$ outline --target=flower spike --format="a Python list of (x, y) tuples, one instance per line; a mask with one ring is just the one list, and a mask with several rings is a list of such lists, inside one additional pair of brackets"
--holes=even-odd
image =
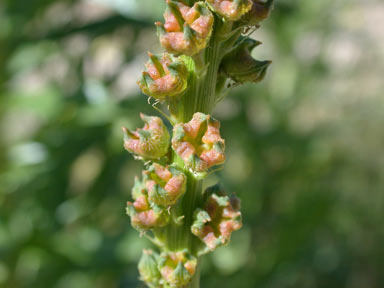
[(218, 169), (225, 160), (225, 142), (220, 133), (220, 122), (208, 115), (213, 108), (224, 96), (224, 87), (229, 87), (246, 82), (257, 82), (263, 79), (270, 61), (257, 61), (251, 55), (252, 50), (261, 43), (248, 37), (241, 36), (259, 27), (259, 23), (267, 18), (273, 6), (274, 0), (165, 0), (167, 8), (163, 15), (165, 22), (155, 22), (160, 43), (166, 52), (159, 54), (147, 53), (149, 57), (138, 83), (142, 92), (149, 96), (148, 105), (151, 98), (156, 99), (152, 107), (168, 119), (173, 128), (172, 139), (164, 123), (159, 117), (140, 115), (146, 125), (133, 131), (123, 128), (125, 149), (134, 154), (134, 158), (143, 160), (145, 165), (140, 181), (137, 177), (131, 192), (133, 200), (127, 202), (126, 210), (130, 217), (131, 225), (158, 247), (158, 251), (144, 250), (139, 265), (140, 278), (150, 288), (182, 288), (199, 286), (199, 273), (196, 273), (198, 257), (228, 243), (232, 232), (241, 228), (240, 200), (234, 196), (229, 197), (218, 185), (206, 189), (204, 193), (202, 180)]

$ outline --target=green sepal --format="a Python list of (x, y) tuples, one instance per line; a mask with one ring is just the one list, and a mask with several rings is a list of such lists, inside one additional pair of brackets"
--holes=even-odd
[[(174, 287), (181, 287), (187, 284), (188, 284), (191, 279), (191, 275), (189, 273), (186, 269), (181, 261), (180, 260), (176, 268), (173, 272), (172, 278), (173, 278)], [(172, 288), (172, 283), (171, 286)]]
[(194, 213), (194, 219), (195, 219), (191, 228), (192, 230), (192, 231), (200, 230), (204, 227), (205, 223), (206, 223), (212, 220), (207, 211), (204, 210), (200, 208), (197, 208)]
[(166, 0), (167, 8), (173, 15), (177, 21), (180, 27), (183, 29), (183, 28), (185, 21), (181, 13), (179, 6), (177, 2), (170, 0)]
[(137, 176), (134, 179), (134, 184), (132, 190), (132, 198), (135, 200), (139, 197), (143, 195), (143, 192), (144, 188), (142, 184), (142, 183)]
[(268, 66), (271, 64), (271, 61), (260, 61), (253, 58), (251, 54), (252, 50), (256, 47), (261, 44), (260, 42), (247, 37), (246, 38), (242, 37), (235, 46), (233, 50), (224, 57), (220, 68), (223, 73), (232, 79), (236, 83), (241, 84), (247, 82), (251, 82), (255, 83), (261, 81), (265, 77)]
[(159, 38), (163, 36), (167, 33), (164, 27), (163, 23), (159, 22), (155, 22), (155, 23), (157, 34)]
[(148, 52), (148, 55), (150, 58), (151, 63), (155, 66), (160, 75), (160, 77), (162, 77), (166, 74), (165, 73), (162, 63), (160, 62), (161, 56)]
[(183, 33), (184, 39), (190, 42), (194, 42), (197, 36), (195, 31), (192, 29), (190, 27), (187, 23), (184, 23), (183, 28)]
[(138, 267), (140, 274), (140, 279), (145, 282), (146, 282), (149, 287), (159, 287), (160, 283), (161, 276), (160, 272), (158, 268), (157, 262), (159, 255), (151, 250), (143, 250), (142, 256), (141, 257), (139, 261)]

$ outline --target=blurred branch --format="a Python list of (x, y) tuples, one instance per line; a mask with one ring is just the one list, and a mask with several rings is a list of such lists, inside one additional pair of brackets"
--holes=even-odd
[(94, 35), (106, 34), (118, 28), (126, 25), (131, 26), (138, 30), (148, 27), (152, 26), (154, 24), (149, 21), (131, 18), (126, 16), (118, 15), (114, 15), (107, 18), (102, 19), (98, 21), (81, 26), (75, 27), (65, 27), (48, 33), (48, 34), (38, 37), (39, 38), (27, 39), (30, 41), (39, 41), (48, 39), (53, 40), (62, 38), (78, 33), (83, 32)]

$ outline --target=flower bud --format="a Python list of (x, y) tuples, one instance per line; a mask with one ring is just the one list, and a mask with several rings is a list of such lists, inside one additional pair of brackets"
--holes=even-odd
[(144, 183), (139, 181), (136, 177), (134, 186), (132, 190), (132, 196), (135, 201), (133, 203), (128, 201), (126, 209), (127, 213), (131, 218), (131, 223), (134, 228), (140, 231), (150, 229), (156, 227), (162, 227), (166, 225), (169, 219), (169, 216), (166, 210), (156, 205), (152, 204), (148, 201), (148, 194)]
[(251, 52), (255, 47), (261, 44), (261, 43), (257, 41), (250, 38), (241, 38), (239, 44), (234, 50), (224, 57), (221, 66), (221, 70), (229, 77), (237, 83), (252, 82), (256, 83), (262, 80), (265, 76), (267, 69), (271, 62), (272, 61), (260, 61), (256, 60), (252, 57)]
[(250, 0), (207, 0), (207, 2), (211, 9), (219, 15), (223, 17), (227, 20), (230, 21), (234, 21), (238, 20), (252, 8), (252, 1)]
[(185, 193), (186, 187), (186, 178), (185, 174), (175, 167), (171, 166), (167, 166), (165, 167), (159, 164), (155, 163), (147, 170), (143, 172), (146, 178), (145, 182), (146, 188), (148, 192), (150, 202), (162, 206), (168, 206), (176, 204), (177, 200)]
[(145, 124), (143, 128), (135, 131), (131, 131), (124, 127), (122, 128), (124, 135), (124, 148), (128, 151), (135, 154), (140, 157), (144, 159), (157, 159), (162, 157), (168, 152), (169, 148), (169, 144), (170, 136), (168, 131), (161, 118), (154, 116), (148, 116), (142, 113), (139, 114), (141, 118)]
[(194, 221), (191, 229), (192, 233), (201, 239), (211, 251), (215, 250), (218, 247), (228, 243), (232, 232), (240, 229), (242, 225), (240, 207), (238, 198), (233, 195), (230, 199), (217, 185), (207, 189), (205, 193), (206, 197), (203, 209), (198, 208), (194, 214)]
[(163, 100), (167, 97), (174, 97), (184, 92), (187, 86), (188, 69), (182, 60), (164, 52), (162, 55), (156, 55), (149, 53), (150, 61), (147, 62), (145, 71), (142, 74), (142, 78), (137, 82), (143, 93), (156, 99)]
[(191, 8), (178, 1), (167, 0), (167, 10), (164, 15), (165, 24), (158, 22), (154, 23), (157, 27), (161, 45), (169, 52), (175, 54), (183, 54), (191, 56), (197, 53), (206, 47), (212, 32), (213, 22), (213, 16), (212, 14), (203, 2), (195, 2)]
[(244, 15), (242, 19), (247, 25), (252, 26), (256, 26), (262, 21), (269, 17), (269, 15), (273, 8), (274, 4), (274, 0), (268, 0), (264, 2), (260, 0), (252, 0), (253, 3), (252, 8), (248, 13)]
[(195, 273), (197, 263), (197, 259), (190, 254), (186, 249), (182, 251), (174, 252), (164, 252), (160, 254), (158, 267), (163, 278), (162, 281), (164, 285), (168, 285), (173, 288), (177, 288), (186, 286), (192, 279), (192, 278)]
[(172, 147), (177, 154), (183, 159), (185, 166), (195, 172), (206, 172), (210, 167), (221, 164), (225, 161), (225, 156), (224, 152), (225, 148), (225, 142), (221, 137), (219, 132), (220, 122), (208, 115), (199, 112), (194, 114), (192, 120), (187, 123), (180, 123), (175, 125), (173, 131)]
[(159, 287), (159, 283), (161, 278), (160, 270), (159, 272), (158, 267), (157, 259), (159, 255), (149, 249), (149, 250), (144, 249), (142, 255), (142, 256), (139, 262), (138, 267), (140, 274), (140, 279), (145, 282), (150, 286), (148, 287), (152, 287), (156, 288)]

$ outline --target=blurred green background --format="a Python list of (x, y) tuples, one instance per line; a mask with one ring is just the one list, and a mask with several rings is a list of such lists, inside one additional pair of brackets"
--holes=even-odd
[[(278, 0), (272, 15), (252, 36), (265, 43), (254, 51), (256, 58), (274, 60), (268, 75), (261, 84), (238, 87), (216, 108), (215, 117), (222, 121), (222, 133), (226, 139), (228, 159), (224, 170), (208, 180), (208, 184), (222, 181), (228, 191), (235, 192), (243, 199), (244, 228), (234, 234), (231, 244), (205, 258), (202, 274), (202, 287), (294, 288), (384, 288), (384, 60), (384, 2), (380, 0)], [(134, 175), (139, 175), (142, 165), (123, 150), (120, 126), (139, 127), (139, 111), (155, 114), (135, 84), (146, 58), (146, 51), (160, 52), (153, 22), (161, 19), (165, 4), (159, 0), (61, 0), (0, 0), (0, 288), (92, 288), (140, 287), (136, 264), (142, 248), (151, 246), (130, 225), (125, 209)]]

